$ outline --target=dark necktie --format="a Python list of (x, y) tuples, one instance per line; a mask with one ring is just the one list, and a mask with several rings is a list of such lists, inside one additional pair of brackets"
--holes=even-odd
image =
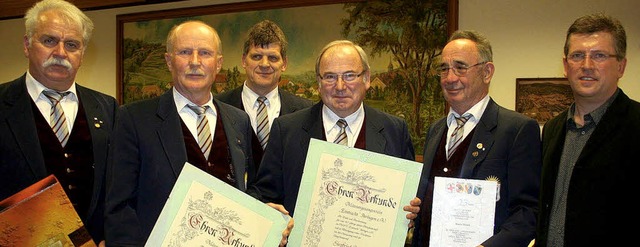
[(66, 118), (60, 102), (64, 97), (71, 92), (62, 92), (62, 93), (54, 91), (45, 90), (43, 93), (49, 100), (51, 104), (50, 123), (53, 131), (57, 137), (62, 146), (64, 148), (69, 138), (69, 132), (68, 127), (66, 122)]

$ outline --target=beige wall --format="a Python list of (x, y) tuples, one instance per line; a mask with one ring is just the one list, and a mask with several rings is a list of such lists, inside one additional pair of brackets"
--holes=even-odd
[[(488, 36), (493, 46), (496, 71), (489, 94), (500, 104), (513, 110), (515, 106), (515, 79), (534, 77), (563, 77), (561, 60), (565, 31), (574, 19), (583, 14), (600, 11), (613, 15), (620, 19), (625, 26), (628, 37), (628, 66), (620, 85), (631, 98), (640, 100), (640, 26), (640, 22), (635, 10), (640, 9), (640, 0), (535, 0), (521, 1), (499, 0), (460, 0), (459, 29), (475, 29)], [(95, 22), (95, 31), (77, 79), (80, 84), (116, 96), (116, 56), (115, 52), (116, 30), (116, 15), (164, 9), (209, 5), (213, 2), (209, 0), (189, 0), (182, 2), (92, 11), (86, 12)], [(0, 46), (3, 50), (0, 54), (0, 82), (4, 82), (17, 78), (27, 70), (27, 62), (22, 53), (22, 37), (24, 30), (22, 18), (0, 21)], [(226, 0), (215, 3), (243, 2), (245, 0)]]
[[(131, 7), (92, 11), (85, 12), (94, 22), (94, 33), (86, 52), (82, 66), (78, 73), (76, 81), (80, 84), (116, 97), (116, 15), (167, 9), (210, 5), (214, 2), (218, 4), (240, 2), (249, 2), (245, 0), (185, 0), (187, 1), (162, 4), (157, 4), (135, 7)], [(15, 79), (26, 72), (28, 65), (23, 53), (22, 38), (24, 34), (24, 19), (0, 20), (0, 46), (2, 50), (0, 54), (0, 60), (3, 64), (0, 68), (0, 83)]]
[(627, 34), (627, 65), (625, 73), (619, 85), (632, 99), (640, 100), (640, 20), (636, 11), (640, 8), (640, 0), (529, 0), (523, 1), (501, 0), (460, 0), (459, 12), (459, 29), (469, 29), (476, 30), (485, 34), (492, 44), (496, 69), (490, 88), (490, 95), (500, 104), (509, 109), (515, 109), (515, 78), (563, 77), (562, 55), (566, 31), (576, 18), (585, 14), (601, 12), (614, 16), (620, 20), (624, 26)]

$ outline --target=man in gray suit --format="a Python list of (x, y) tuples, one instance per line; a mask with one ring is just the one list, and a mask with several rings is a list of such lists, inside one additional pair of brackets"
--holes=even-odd
[[(249, 115), (255, 134), (253, 140), (253, 152), (255, 163), (259, 165), (268, 140), (271, 124), (275, 118), (311, 106), (311, 101), (279, 89), (278, 84), (281, 79), (281, 73), (287, 69), (287, 53), (288, 43), (282, 30), (277, 24), (269, 20), (263, 20), (251, 28), (244, 44), (242, 58), (242, 65), (245, 71), (246, 79), (243, 85), (234, 89), (216, 96), (220, 101), (227, 103), (243, 110)], [(261, 120), (259, 115), (262, 111), (266, 112), (265, 118)], [(259, 104), (264, 104), (263, 109)]]
[(0, 85), (0, 201), (14, 194), (51, 174), (56, 176), (91, 236), (97, 243), (104, 239), (103, 213), (104, 209), (104, 178), (107, 160), (108, 138), (111, 132), (117, 106), (114, 98), (87, 88), (76, 83), (76, 76), (93, 30), (93, 23), (84, 13), (75, 6), (62, 0), (45, 0), (35, 4), (25, 15), (24, 52), (29, 61), (27, 72), (17, 79)]
[(221, 42), (217, 33), (211, 26), (199, 21), (188, 21), (174, 27), (167, 36), (165, 60), (173, 78), (173, 88), (161, 96), (152, 99), (129, 104), (122, 107), (115, 125), (112, 147), (112, 163), (107, 172), (106, 222), (105, 223), (107, 244), (117, 246), (140, 246), (145, 243), (186, 161), (195, 166), (242, 191), (246, 191), (244, 173), (251, 179), (256, 172), (251, 154), (251, 125), (245, 112), (213, 98), (211, 92), (214, 79), (222, 66)]
[[(312, 138), (334, 142), (344, 141), (344, 145), (411, 160), (415, 159), (414, 152), (407, 125), (404, 120), (380, 111), (363, 104), (367, 89), (370, 87), (370, 69), (367, 56), (361, 47), (347, 40), (337, 40), (326, 45), (317, 59), (316, 66), (316, 74), (322, 101), (310, 107), (275, 119), (271, 132), (271, 136), (255, 182), (249, 186), (248, 192), (275, 208), (293, 215), (310, 140)], [(345, 135), (341, 135), (341, 128), (337, 121), (346, 123)]]
[(450, 106), (449, 114), (431, 125), (427, 133), (424, 154), (424, 165), (418, 195), (422, 201), (422, 208), (415, 224), (413, 240), (414, 246), (428, 246), (431, 223), (431, 212), (434, 176), (497, 181), (499, 186), (496, 201), (493, 236), (480, 243), (473, 243), (479, 246), (526, 246), (534, 238), (541, 166), (541, 150), (539, 125), (535, 120), (497, 105), (488, 95), (489, 87), (495, 68), (492, 59), (492, 50), (489, 41), (479, 33), (472, 31), (456, 31), (442, 51), (441, 62), (437, 69), (444, 96)]

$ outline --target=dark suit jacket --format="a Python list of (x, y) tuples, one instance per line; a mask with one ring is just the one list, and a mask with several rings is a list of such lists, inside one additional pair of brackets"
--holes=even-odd
[[(293, 215), (310, 140), (314, 138), (322, 140), (324, 136), (324, 129), (321, 110), (324, 103), (320, 102), (311, 107), (286, 115), (277, 118), (272, 125), (269, 142), (255, 183), (250, 186), (248, 192), (263, 201), (281, 204)], [(416, 158), (406, 123), (397, 117), (387, 114), (365, 105), (364, 107), (366, 124), (365, 132), (366, 136), (366, 150), (411, 160)]]
[[(140, 246), (145, 243), (187, 159), (187, 154), (179, 115), (173, 99), (172, 89), (160, 96), (152, 99), (132, 103), (121, 107), (115, 126), (113, 139), (111, 165), (107, 172), (107, 192), (105, 229), (108, 245), (121, 246)], [(256, 173), (251, 155), (251, 135), (252, 131), (248, 116), (243, 111), (214, 99), (219, 114), (222, 118), (235, 175), (248, 173), (249, 178), (253, 178)], [(236, 187), (242, 191), (246, 191), (244, 179), (237, 179)]]
[[(312, 101), (299, 97), (285, 90), (279, 89), (278, 92), (280, 97), (281, 103), (280, 116), (288, 114), (314, 105)], [(240, 86), (232, 90), (222, 93), (215, 96), (216, 98), (225, 103), (229, 104), (238, 108), (244, 110), (244, 107), (242, 101), (242, 92), (243, 86)]]
[[(36, 128), (34, 114), (31, 104), (32, 100), (27, 91), (24, 73), (20, 78), (0, 85), (0, 200), (4, 199), (38, 181), (48, 176)], [(98, 92), (76, 84), (76, 91), (80, 100), (83, 105), (89, 126), (93, 147), (94, 171), (93, 196), (88, 212), (78, 212), (84, 223), (95, 241), (101, 241), (104, 236), (103, 230), (104, 194), (104, 180), (110, 134), (113, 126), (117, 104), (113, 97)], [(103, 122), (99, 128), (93, 125), (94, 117)]]
[[(486, 247), (497, 246), (526, 246), (534, 237), (538, 203), (538, 195), (541, 165), (541, 154), (540, 131), (539, 124), (535, 120), (499, 106), (491, 98), (489, 103), (476, 127), (462, 165), (461, 178), (485, 180), (492, 175), (500, 180), (500, 200), (496, 202), (494, 235), (481, 244)], [(447, 129), (445, 117), (434, 123), (427, 132), (424, 154), (424, 165), (417, 197), (422, 199), (426, 192), (428, 180), (434, 156), (443, 135)], [(420, 231), (420, 215), (415, 223), (413, 242), (414, 246), (422, 246), (423, 240)], [(484, 149), (478, 148), (480, 142)], [(422, 201), (431, 205), (432, 202)], [(474, 151), (479, 153), (474, 157)]]
[[(625, 94), (621, 90), (600, 121), (581, 152), (575, 164), (569, 186), (565, 224), (565, 246), (610, 246), (615, 243), (635, 243), (635, 228), (628, 225), (635, 223), (633, 215), (637, 210), (636, 205), (628, 200), (634, 195), (632, 188), (636, 188), (639, 161), (636, 156), (640, 151), (640, 103), (632, 100)], [(540, 196), (540, 214), (537, 226), (536, 246), (546, 246), (549, 221), (555, 189), (555, 185), (566, 134), (567, 110), (545, 124), (543, 131), (543, 159), (542, 180)]]

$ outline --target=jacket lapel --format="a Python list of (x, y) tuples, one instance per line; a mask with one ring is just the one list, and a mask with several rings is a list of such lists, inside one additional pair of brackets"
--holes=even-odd
[(159, 129), (156, 130), (164, 152), (168, 159), (176, 177), (179, 175), (184, 165), (184, 163), (187, 159), (186, 149), (183, 138), (180, 118), (173, 99), (173, 90), (168, 90), (167, 92), (160, 96), (157, 111), (157, 116), (162, 123)]
[(465, 157), (461, 172), (461, 177), (466, 178), (472, 177), (474, 168), (485, 159), (487, 154), (490, 150), (495, 140), (492, 131), (496, 128), (498, 120), (498, 106), (491, 98), (480, 120), (475, 128), (474, 134), (472, 137), (471, 142), (465, 155)]
[[(10, 130), (24, 157), (36, 178), (42, 178), (46, 176), (47, 172), (44, 163), (43, 155), (41, 150), (34, 119), (35, 117), (31, 105), (32, 100), (27, 92), (25, 78), (26, 74), (21, 77), (12, 83), (8, 89), (7, 98), (3, 101), (8, 112), (4, 113), (6, 117), (3, 121), (7, 121)], [(1, 137), (5, 139), (10, 137)]]

